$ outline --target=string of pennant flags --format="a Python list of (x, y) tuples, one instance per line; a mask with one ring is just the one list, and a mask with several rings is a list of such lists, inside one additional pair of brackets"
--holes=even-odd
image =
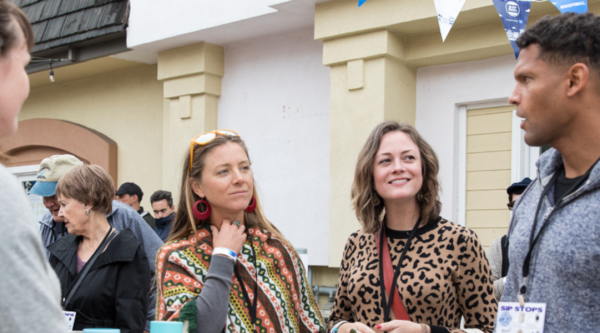
[[(492, 0), (505, 28), (505, 31), (513, 49), (516, 58), (518, 58), (520, 49), (515, 43), (520, 34), (525, 30), (529, 16), (532, 1), (540, 2), (546, 0)], [(466, 0), (433, 0), (436, 8), (439, 26), (443, 42), (444, 42), (459, 14)], [(552, 4), (562, 13), (570, 12), (581, 13), (587, 12), (588, 8), (587, 0), (551, 0)], [(360, 7), (368, 0), (358, 0), (358, 7)]]

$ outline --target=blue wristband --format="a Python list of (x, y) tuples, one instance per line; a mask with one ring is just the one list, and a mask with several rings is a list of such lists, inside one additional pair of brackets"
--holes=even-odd
[(235, 262), (237, 259), (237, 254), (233, 251), (227, 248), (223, 247), (218, 247), (213, 249), (213, 255), (221, 254), (231, 259)]

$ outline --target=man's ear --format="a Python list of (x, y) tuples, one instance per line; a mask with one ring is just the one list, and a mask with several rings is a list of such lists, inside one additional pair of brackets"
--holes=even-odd
[(138, 194), (134, 194), (130, 196), (133, 198), (135, 198), (135, 202), (136, 200), (139, 204), (139, 199), (137, 195)]
[(568, 74), (569, 81), (570, 85), (567, 91), (567, 97), (573, 97), (579, 93), (587, 86), (589, 77), (589, 70), (588, 66), (582, 63), (576, 63), (569, 69)]
[(190, 185), (194, 193), (201, 198), (205, 198), (206, 197), (201, 185), (199, 181), (194, 178), (190, 178)]

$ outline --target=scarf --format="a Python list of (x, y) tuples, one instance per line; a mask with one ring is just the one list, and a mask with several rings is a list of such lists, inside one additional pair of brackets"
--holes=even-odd
[[(259, 310), (257, 316), (256, 330), (260, 332), (303, 333), (325, 331), (324, 322), (305, 275), (304, 267), (294, 251), (290, 250), (282, 241), (271, 234), (251, 227), (248, 231), (249, 236), (244, 244), (236, 265), (248, 290), (252, 290), (256, 282), (255, 267), (251, 260), (253, 247), (256, 254), (258, 270), (258, 294)], [(205, 226), (201, 226), (196, 233), (191, 230), (187, 237), (167, 243), (161, 248), (157, 257), (157, 293), (158, 299), (156, 312), (158, 321), (189, 321), (188, 329), (190, 333), (195, 333), (197, 312), (195, 302), (204, 285), (212, 256), (212, 232)], [(248, 308), (244, 306), (244, 298), (240, 282), (233, 276), (226, 323), (222, 332), (235, 333), (254, 332), (254, 327), (250, 321), (250, 313)]]
[(163, 241), (164, 242), (167, 238), (172, 228), (172, 223), (175, 217), (175, 211), (168, 216), (159, 219), (155, 219), (155, 222), (156, 226), (155, 230), (157, 234)]

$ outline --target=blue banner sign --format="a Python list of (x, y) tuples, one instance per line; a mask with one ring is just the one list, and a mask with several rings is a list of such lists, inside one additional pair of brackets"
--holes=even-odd
[(551, 2), (558, 8), (561, 13), (572, 12), (579, 14), (586, 13), (588, 10), (587, 0), (552, 0)]
[(520, 50), (516, 43), (516, 41), (520, 34), (523, 33), (526, 27), (530, 11), (531, 3), (530, 1), (509, 0), (493, 0), (496, 9), (503, 23), (506, 33), (514, 51), (516, 59), (518, 58)]
[(359, 0), (358, 5), (358, 7), (362, 6), (366, 1), (367, 0)]

